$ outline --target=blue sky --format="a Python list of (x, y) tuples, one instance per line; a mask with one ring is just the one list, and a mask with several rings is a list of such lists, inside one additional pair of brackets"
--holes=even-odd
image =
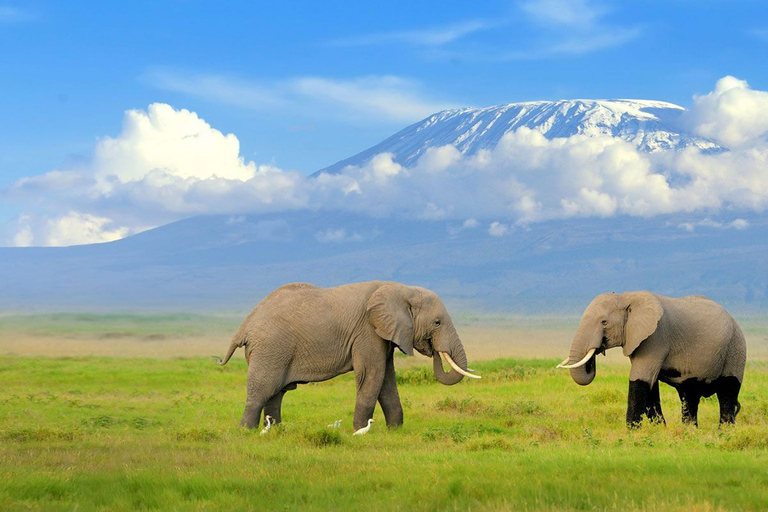
[[(201, 2), (0, 2), (0, 111), (5, 122), (0, 129), (0, 189), (6, 189), (21, 179), (88, 165), (99, 141), (122, 133), (125, 112), (158, 103), (191, 111), (221, 133), (236, 135), (244, 161), (307, 174), (364, 149), (434, 111), (455, 106), (483, 106), (528, 100), (574, 98), (637, 98), (665, 100), (690, 108), (694, 95), (708, 94), (720, 78), (730, 75), (747, 82), (753, 90), (768, 90), (768, 4), (761, 1), (654, 1), (632, 2), (535, 0), (473, 2)], [(23, 200), (6, 198), (0, 210), (0, 224), (7, 225), (24, 212)]]

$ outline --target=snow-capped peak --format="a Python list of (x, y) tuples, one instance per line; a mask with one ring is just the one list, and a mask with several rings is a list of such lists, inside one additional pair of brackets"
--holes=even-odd
[(574, 135), (619, 137), (637, 146), (641, 151), (650, 152), (681, 149), (693, 146), (705, 151), (719, 151), (723, 149), (714, 142), (685, 132), (679, 119), (685, 111), (683, 107), (667, 102), (648, 100), (595, 100), (577, 99), (571, 100), (522, 102), (482, 108), (461, 108), (442, 111), (408, 127), (369, 149), (319, 171), (334, 173), (349, 165), (363, 166), (378, 153), (393, 153), (395, 163), (405, 166), (413, 165), (428, 147), (452, 145), (464, 154), (473, 154), (479, 150), (495, 147), (504, 134), (523, 127), (540, 132), (549, 139), (569, 137)]

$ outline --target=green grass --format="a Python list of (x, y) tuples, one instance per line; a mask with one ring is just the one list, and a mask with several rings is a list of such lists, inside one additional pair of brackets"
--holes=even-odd
[[(662, 384), (662, 401), (668, 426), (646, 425), (638, 431), (628, 431), (624, 424), (627, 383), (626, 369), (601, 366), (594, 384), (582, 388), (573, 383), (566, 372), (553, 369), (557, 360), (500, 359), (471, 364), (484, 379), (446, 387), (436, 383), (424, 365), (398, 371), (399, 389), (405, 412), (405, 426), (389, 432), (378, 408), (372, 430), (365, 436), (351, 436), (355, 386), (351, 373), (324, 383), (304, 385), (285, 395), (284, 424), (265, 435), (236, 428), (244, 405), (246, 364), (240, 358), (221, 368), (209, 359), (57, 358), (1, 357), (0, 362), (0, 510), (417, 510), (421, 511), (484, 510), (767, 510), (768, 498), (768, 363), (750, 363), (741, 396), (742, 409), (737, 426), (717, 429), (717, 399), (704, 399), (700, 409), (700, 429), (681, 425), (677, 394)], [(341, 430), (326, 429), (325, 425), (342, 418)]]

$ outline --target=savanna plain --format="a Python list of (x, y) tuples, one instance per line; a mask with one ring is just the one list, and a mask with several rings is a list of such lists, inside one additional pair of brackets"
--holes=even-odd
[[(687, 511), (768, 510), (768, 318), (738, 318), (748, 340), (749, 355), (736, 426), (718, 428), (718, 405), (715, 397), (701, 401), (698, 429), (681, 423), (678, 393), (663, 383), (660, 392), (667, 425), (646, 424), (636, 430), (627, 430), (624, 422), (629, 364), (616, 349), (598, 360), (597, 379), (588, 387), (579, 387), (556, 364), (566, 356), (579, 317), (518, 317), (502, 315), (453, 315), (473, 369), (484, 378), (447, 387), (435, 382), (428, 358), (396, 356), (398, 384), (405, 415), (404, 427), (388, 431), (378, 407), (368, 435), (351, 436), (355, 386), (352, 373), (326, 382), (303, 385), (286, 395), (283, 405), (283, 424), (264, 435), (237, 427), (244, 406), (246, 367), (241, 351), (223, 368), (210, 355), (223, 355), (243, 315), (125, 315), (51, 314), (0, 317), (0, 510), (436, 510), (683, 510)], [(341, 428), (326, 427), (341, 418)]]

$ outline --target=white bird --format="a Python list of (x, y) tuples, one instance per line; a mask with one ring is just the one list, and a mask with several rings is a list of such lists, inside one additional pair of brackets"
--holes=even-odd
[(342, 421), (340, 418), (338, 421), (337, 419), (334, 423), (330, 424), (327, 425), (328, 428), (339, 428), (342, 422)]
[(266, 423), (267, 423), (265, 427), (261, 430), (260, 435), (263, 435), (268, 433), (272, 426), (275, 422), (273, 417), (269, 415), (266, 415), (265, 418)]
[(361, 428), (353, 433), (353, 435), (363, 435), (367, 433), (370, 429), (371, 425), (374, 421), (373, 419), (369, 419), (366, 427)]

